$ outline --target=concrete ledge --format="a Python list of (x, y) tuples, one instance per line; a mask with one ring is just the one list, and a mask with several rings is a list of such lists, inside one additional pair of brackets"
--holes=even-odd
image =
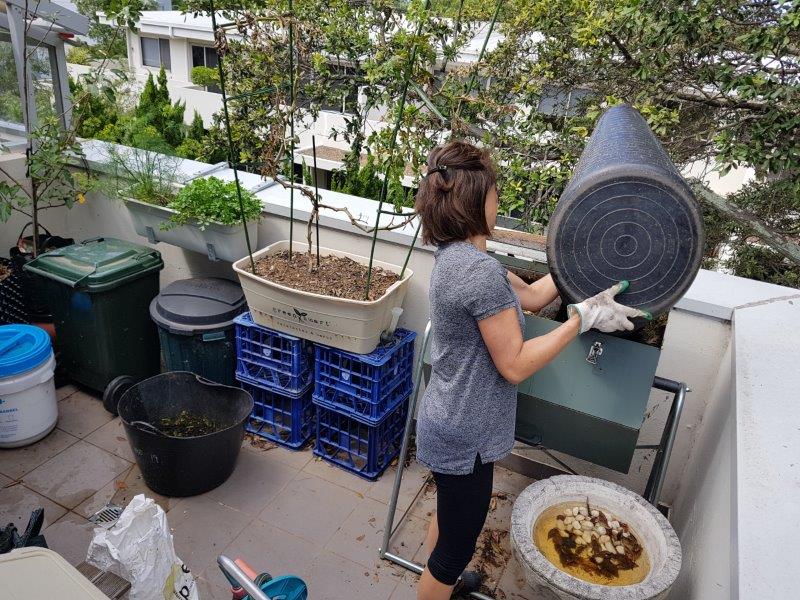
[(735, 420), (732, 489), (732, 597), (742, 599), (797, 598), (796, 573), (800, 571), (800, 554), (789, 549), (796, 545), (796, 535), (791, 525), (800, 521), (800, 376), (798, 357), (800, 353), (800, 299), (788, 299), (736, 309), (733, 316)]

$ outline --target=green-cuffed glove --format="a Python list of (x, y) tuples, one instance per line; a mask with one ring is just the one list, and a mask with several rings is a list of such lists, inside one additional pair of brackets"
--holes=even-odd
[(635, 327), (630, 318), (643, 317), (648, 320), (652, 320), (652, 315), (648, 312), (633, 308), (617, 303), (614, 298), (617, 294), (625, 291), (629, 286), (629, 282), (624, 280), (606, 290), (577, 304), (570, 304), (567, 308), (569, 317), (577, 312), (580, 317), (580, 334), (593, 328), (606, 333), (624, 330), (631, 330)]

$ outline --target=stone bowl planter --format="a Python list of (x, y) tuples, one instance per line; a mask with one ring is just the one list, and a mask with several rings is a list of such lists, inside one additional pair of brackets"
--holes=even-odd
[[(533, 484), (524, 490), (514, 503), (511, 524), (511, 539), (513, 551), (523, 570), (528, 584), (536, 590), (542, 599), (579, 600), (638, 600), (665, 599), (681, 568), (681, 547), (676, 533), (663, 515), (640, 496), (616, 484), (598, 479), (580, 476), (556, 476)], [(567, 502), (584, 502), (588, 499), (591, 505), (629, 524), (649, 556), (651, 570), (641, 583), (623, 586), (608, 586), (589, 583), (573, 577), (552, 564), (537, 548), (532, 535), (537, 518), (550, 507)]]

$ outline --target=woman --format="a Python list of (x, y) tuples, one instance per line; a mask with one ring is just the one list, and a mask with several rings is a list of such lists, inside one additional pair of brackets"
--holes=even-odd
[(417, 459), (431, 471), (437, 486), (437, 511), (430, 524), (426, 545), (430, 555), (418, 589), (419, 600), (444, 600), (451, 597), (456, 583), (469, 590), (480, 584), (477, 575), (463, 573), (471, 559), (488, 511), (492, 491), (493, 463), (509, 454), (513, 447), (517, 391), (515, 387), (551, 361), (576, 336), (593, 327), (606, 332), (634, 328), (628, 318), (647, 315), (614, 302), (614, 295), (628, 286), (625, 282), (568, 309), (569, 319), (549, 334), (525, 341), (523, 337), (523, 310), (538, 311), (556, 298), (558, 293), (550, 275), (528, 285), (486, 253), (486, 242), (496, 222), (498, 203), (495, 171), (487, 152), (462, 142), (452, 142), (432, 150), (416, 199), (416, 208), (422, 219), (423, 242), (437, 246), (429, 293), (432, 328), (431, 349), (432, 375), (417, 418)]

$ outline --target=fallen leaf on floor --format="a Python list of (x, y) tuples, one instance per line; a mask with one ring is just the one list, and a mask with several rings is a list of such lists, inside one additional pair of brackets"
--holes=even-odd
[(128, 489), (127, 483), (125, 481), (121, 480), (117, 480), (116, 482), (115, 480), (115, 489), (120, 491), (124, 491)]
[(362, 534), (355, 539), (359, 542), (360, 542), (364, 540), (366, 535)]

